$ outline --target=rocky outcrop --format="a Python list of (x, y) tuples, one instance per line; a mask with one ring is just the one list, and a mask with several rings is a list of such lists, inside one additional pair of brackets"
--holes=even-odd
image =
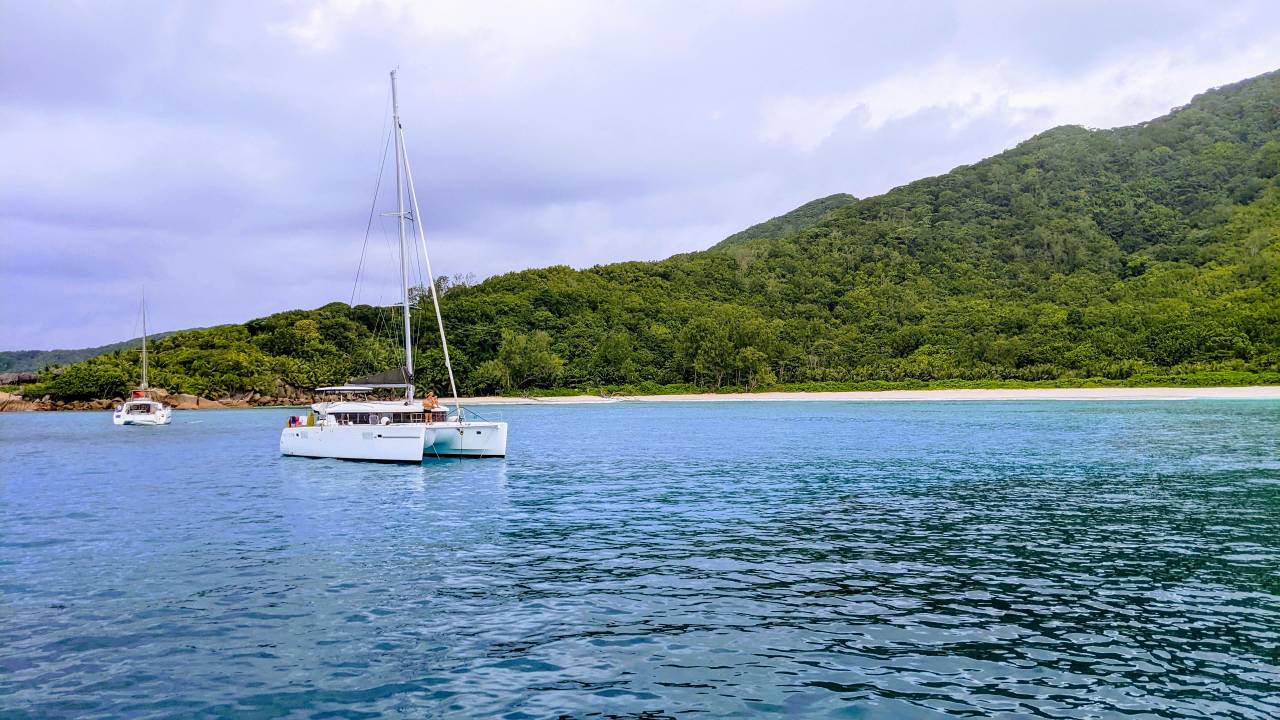
[(0, 412), (25, 411), (29, 411), (41, 409), (35, 403), (27, 401), (20, 395), (4, 392), (0, 392)]
[(178, 410), (190, 410), (197, 409), (199, 398), (196, 396), (188, 394), (179, 394), (169, 396), (165, 403)]
[(38, 375), (34, 372), (5, 372), (0, 374), (0, 385), (18, 385), (35, 383), (38, 379)]
[(166, 404), (171, 406), (178, 410), (219, 409), (223, 409), (227, 406), (220, 402), (188, 394), (169, 395), (165, 400)]

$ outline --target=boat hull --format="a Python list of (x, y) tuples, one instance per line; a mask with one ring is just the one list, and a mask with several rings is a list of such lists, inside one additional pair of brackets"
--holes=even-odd
[(167, 425), (171, 423), (171, 413), (165, 412), (150, 414), (134, 414), (132, 415), (118, 412), (113, 415), (113, 424), (120, 426), (154, 426)]
[(461, 423), (456, 422), (430, 423), (426, 426), (432, 431), (433, 436), (424, 446), (424, 457), (505, 457), (507, 441), (507, 426), (506, 422), (486, 421), (465, 421)]
[(422, 425), (323, 425), (318, 426), (283, 428), (280, 439), (280, 450), (282, 454), (294, 456), (392, 462), (421, 462), (428, 428)]
[(380, 425), (321, 425), (283, 428), (280, 438), (280, 450), (283, 455), (306, 457), (393, 462), (421, 462), (424, 457), (503, 457), (506, 453), (507, 426), (504, 422), (468, 421), (418, 424)]

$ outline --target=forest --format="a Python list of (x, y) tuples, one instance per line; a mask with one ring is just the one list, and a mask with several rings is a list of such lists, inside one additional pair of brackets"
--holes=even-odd
[[(818, 389), (1018, 384), (1244, 384), (1280, 381), (1280, 72), (1206, 92), (1167, 115), (1138, 125), (1104, 131), (1066, 125), (1044, 132), (994, 157), (867, 198), (833, 195), (744, 231), (709, 249), (653, 262), (624, 262), (577, 270), (562, 266), (508, 273), (476, 283), (438, 283), (452, 357), (463, 393), (656, 392), (665, 390)], [(180, 332), (153, 343), (151, 384), (207, 397), (332, 384), (401, 363), (397, 309), (334, 303), (315, 309), (283, 312), (246, 323)], [(26, 394), (65, 398), (118, 397), (137, 381), (138, 352), (120, 349), (45, 374)], [(448, 392), (430, 299), (419, 292), (415, 314), (418, 389)]]

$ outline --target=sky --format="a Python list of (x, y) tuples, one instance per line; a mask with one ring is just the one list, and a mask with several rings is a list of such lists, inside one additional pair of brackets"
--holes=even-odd
[[(277, 311), (351, 300), (388, 125), (388, 71), (398, 67), (401, 115), (436, 273), (486, 276), (533, 267), (655, 259), (708, 247), (726, 236), (821, 196), (843, 191), (864, 197), (989, 156), (1057, 124), (1115, 127), (1157, 117), (1209, 88), (1280, 68), (1280, 2), (1005, 2), (607, 1), (519, 2), (94, 2), (0, 2), (0, 350), (86, 347), (137, 336), (140, 299), (145, 292), (152, 331), (243, 321)], [(357, 302), (387, 303), (396, 296), (391, 193), (380, 192)]]

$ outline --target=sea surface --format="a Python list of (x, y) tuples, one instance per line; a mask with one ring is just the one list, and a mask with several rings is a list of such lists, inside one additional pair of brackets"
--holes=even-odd
[(107, 412), (0, 414), (0, 717), (713, 717), (766, 715), (856, 718), (1280, 718), (1280, 401), (1153, 402), (744, 402), (483, 408), (510, 421), (510, 456), (504, 460), (427, 461), (412, 467), (280, 457), (276, 444), (288, 410), (178, 412), (168, 428), (117, 428)]

